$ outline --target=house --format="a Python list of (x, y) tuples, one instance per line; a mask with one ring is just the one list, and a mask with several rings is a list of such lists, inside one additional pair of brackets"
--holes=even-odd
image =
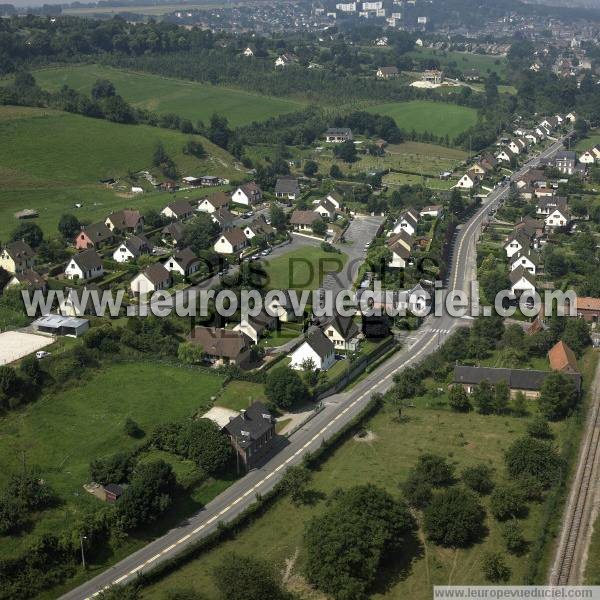
[(290, 367), (297, 370), (303, 370), (308, 360), (312, 362), (315, 369), (326, 371), (335, 363), (335, 348), (331, 340), (329, 340), (321, 330), (317, 328), (313, 328), (308, 334), (304, 342), (295, 350), (291, 354)]
[(322, 221), (321, 216), (318, 212), (307, 210), (294, 210), (290, 219), (290, 223), (295, 231), (307, 231), (312, 232), (313, 225), (317, 222)]
[(376, 74), (377, 78), (386, 80), (388, 79), (397, 77), (399, 75), (399, 71), (397, 67), (393, 66), (385, 66), (377, 68)]
[(510, 149), (511, 148), (504, 148), (497, 154), (496, 155), (496, 159), (500, 162), (504, 162), (511, 163), (515, 155)]
[(407, 209), (401, 213), (392, 230), (395, 235), (403, 231), (412, 236), (416, 231), (419, 218), (419, 213), (412, 209)]
[(534, 276), (521, 265), (509, 273), (509, 278), (511, 286), (510, 290), (513, 295), (518, 298), (524, 293), (535, 293), (536, 289)]
[(72, 257), (65, 269), (65, 276), (69, 279), (78, 279), (84, 281), (100, 277), (104, 274), (103, 264), (101, 258), (94, 249), (88, 249), (80, 252)]
[(223, 430), (229, 437), (231, 445), (247, 471), (260, 465), (265, 458), (274, 450), (277, 437), (275, 431), (275, 421), (268, 409), (261, 402), (255, 402), (247, 409), (242, 409), (239, 415), (226, 424)]
[(535, 239), (539, 238), (543, 235), (544, 231), (544, 221), (539, 220), (529, 217), (525, 217), (514, 226), (514, 231), (522, 233), (530, 239)]
[(191, 249), (188, 247), (177, 251), (164, 264), (165, 269), (170, 272), (174, 271), (185, 277), (190, 275), (198, 271), (200, 267), (200, 261)]
[(343, 194), (335, 190), (327, 194), (326, 198), (330, 203), (334, 205), (337, 210), (340, 210), (343, 204)]
[(562, 208), (557, 208), (545, 218), (545, 223), (547, 227), (552, 228), (564, 227), (568, 226), (571, 221), (571, 215), (568, 209)]
[(205, 198), (199, 202), (197, 211), (204, 212), (211, 214), (222, 208), (228, 208), (230, 204), (231, 200), (229, 194), (222, 192), (218, 192), (210, 196)]
[(508, 148), (510, 149), (512, 153), (516, 155), (520, 154), (520, 153), (523, 148), (524, 147), (515, 140), (511, 140), (508, 144)]
[(582, 153), (579, 157), (579, 162), (587, 165), (594, 164), (596, 160), (596, 156), (592, 150), (586, 150), (586, 151)]
[(7, 243), (0, 253), (0, 267), (13, 274), (22, 273), (29, 270), (33, 267), (35, 259), (35, 254), (32, 248), (25, 241), (15, 241)]
[(575, 123), (577, 118), (575, 112), (571, 112), (566, 115), (565, 119), (571, 123)]
[(289, 290), (278, 290), (277, 293), (273, 294), (268, 298), (268, 302), (265, 303), (265, 310), (270, 314), (274, 315), (282, 322), (290, 322), (296, 320), (296, 315)]
[(263, 216), (261, 215), (253, 220), (243, 228), (243, 232), (247, 239), (251, 239), (257, 236), (272, 236), (275, 230), (270, 224), (268, 224)]
[(222, 254), (236, 254), (241, 252), (247, 245), (247, 238), (243, 230), (238, 227), (233, 227), (223, 232), (222, 232), (216, 241), (213, 247), (215, 252)]
[(472, 68), (474, 69), (469, 69), (464, 72), (463, 75), (464, 80), (468, 82), (476, 82), (480, 80), (481, 76), (479, 70)]
[(275, 67), (285, 67), (291, 64), (298, 63), (298, 58), (293, 54), (289, 53), (285, 53), (277, 57), (275, 61)]
[(34, 331), (58, 336), (78, 337), (84, 334), (89, 328), (89, 320), (75, 317), (64, 316), (52, 313), (40, 317), (31, 324)]
[(114, 240), (114, 235), (104, 222), (100, 222), (82, 227), (80, 232), (75, 239), (74, 244), (77, 249), (81, 250), (91, 248), (98, 248), (105, 244), (111, 244)]
[(147, 267), (143, 272), (138, 274), (130, 283), (130, 288), (133, 294), (143, 296), (151, 292), (168, 289), (171, 284), (171, 277), (169, 272), (162, 264), (157, 262)]
[(443, 205), (430, 205), (426, 206), (419, 212), (420, 216), (438, 217), (443, 214)]
[(490, 154), (485, 154), (478, 164), (488, 173), (494, 171), (498, 165), (498, 161), (494, 156)]
[(112, 483), (110, 483), (102, 486), (104, 493), (104, 498), (107, 503), (114, 503), (123, 495), (124, 487), (120, 485)]
[(236, 215), (235, 215), (225, 207), (223, 207), (212, 213), (211, 216), (212, 221), (218, 224), (221, 231), (223, 231), (232, 228), (237, 217)]
[(336, 216), (336, 209), (335, 205), (326, 198), (320, 200), (317, 204), (314, 209), (315, 212), (319, 213), (322, 217), (330, 220), (334, 220)]
[(531, 188), (540, 186), (545, 187), (547, 183), (547, 179), (544, 171), (537, 169), (528, 169), (518, 180), (517, 178), (516, 184), (519, 189), (527, 188)]
[(262, 202), (262, 189), (253, 181), (239, 187), (232, 193), (231, 198), (233, 203), (249, 206)]
[(246, 47), (242, 54), (246, 57), (250, 57), (254, 56), (254, 52), (250, 46)]
[(80, 317), (86, 315), (96, 315), (96, 307), (92, 298), (94, 294), (99, 301), (102, 292), (101, 288), (94, 284), (87, 284), (82, 289), (66, 288), (64, 297), (59, 302), (59, 311), (61, 315), (66, 316)]
[[(503, 381), (507, 384), (513, 397), (521, 391), (527, 398), (534, 399), (538, 398), (543, 383), (551, 371), (542, 371), (522, 369), (497, 368), (489, 367), (465, 366), (457, 365), (454, 369), (453, 385), (462, 385), (469, 394), (474, 392), (476, 387), (484, 381), (494, 384)], [(579, 392), (581, 388), (581, 374), (569, 374)]]
[(187, 186), (192, 187), (197, 187), (201, 185), (202, 185), (202, 179), (194, 176), (185, 176), (181, 179)]
[(443, 71), (435, 69), (425, 70), (422, 75), (421, 78), (422, 81), (435, 85), (441, 85), (443, 81)]
[(536, 213), (537, 215), (545, 217), (549, 215), (557, 209), (565, 210), (567, 206), (567, 198), (559, 196), (543, 196), (538, 199), (536, 206)]
[(358, 336), (360, 331), (358, 327), (355, 323), (352, 317), (344, 317), (338, 314), (327, 322), (323, 327), (323, 332), (328, 339), (332, 342), (336, 350), (353, 351), (357, 351), (359, 346), (359, 341)]
[(189, 218), (194, 214), (194, 210), (190, 203), (184, 200), (180, 200), (182, 201), (177, 201), (168, 205), (161, 211), (161, 215), (169, 219), (177, 220), (181, 220)]
[(180, 244), (183, 239), (184, 235), (184, 225), (180, 222), (174, 222), (164, 227), (161, 231), (162, 241), (167, 244), (174, 245)]
[(15, 287), (21, 287), (34, 290), (46, 291), (47, 287), (47, 282), (35, 271), (31, 269), (27, 269), (27, 270), (14, 274), (9, 280), (4, 288)]
[(201, 326), (195, 326), (187, 338), (189, 342), (200, 345), (207, 360), (216, 365), (232, 364), (243, 365), (250, 359), (250, 349), (251, 345), (250, 340), (244, 333), (227, 329)]
[(387, 245), (392, 255), (391, 259), (388, 263), (388, 267), (393, 268), (405, 268), (408, 260), (410, 257), (414, 241), (411, 235), (402, 230), (400, 232), (390, 237), (387, 242)]
[(275, 187), (275, 197), (294, 201), (300, 196), (300, 190), (298, 180), (290, 177), (283, 177), (277, 179)]
[(546, 197), (550, 197), (554, 196), (554, 191), (552, 188), (544, 187), (539, 187), (534, 190), (533, 194), (537, 199)]
[(240, 331), (247, 335), (255, 344), (258, 343), (259, 339), (268, 331), (274, 330), (277, 324), (277, 317), (270, 315), (264, 310), (255, 316), (249, 316), (245, 319), (242, 319), (240, 323), (233, 328), (236, 331)]
[(218, 176), (205, 175), (200, 178), (200, 182), (202, 186), (211, 187), (219, 185), (221, 182), (221, 178), (217, 177)]
[(561, 151), (556, 154), (554, 160), (554, 166), (563, 174), (567, 175), (571, 175), (574, 173), (577, 160), (575, 151)]
[(531, 239), (524, 233), (519, 231), (514, 231), (508, 238), (504, 245), (504, 249), (508, 259), (512, 258), (516, 253), (525, 251), (530, 248), (531, 243)]
[(566, 343), (560, 340), (548, 352), (548, 356), (550, 367), (553, 370), (571, 374), (579, 374), (579, 370), (577, 364), (577, 360), (574, 352)]
[(511, 257), (510, 266), (510, 270), (513, 271), (522, 266), (525, 270), (534, 275), (536, 274), (537, 266), (537, 262), (534, 256), (527, 250), (518, 252)]
[(139, 211), (132, 209), (124, 209), (110, 214), (105, 221), (105, 225), (114, 233), (137, 233), (143, 229), (144, 220)]
[(122, 263), (137, 259), (141, 255), (150, 253), (152, 250), (152, 245), (144, 235), (135, 235), (130, 237), (120, 244), (113, 254), (113, 259), (117, 262)]
[(353, 136), (352, 132), (350, 128), (329, 128), (325, 133), (325, 139), (327, 143), (341, 143), (353, 140)]
[(454, 187), (461, 189), (470, 189), (474, 188), (477, 184), (479, 180), (479, 176), (473, 171), (471, 170), (465, 173)]
[(588, 297), (582, 297), (578, 296), (576, 302), (577, 316), (584, 319), (587, 322), (597, 324), (600, 320), (600, 298)]

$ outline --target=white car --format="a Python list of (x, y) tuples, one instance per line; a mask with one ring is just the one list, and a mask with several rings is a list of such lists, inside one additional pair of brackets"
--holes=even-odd
[(50, 356), (50, 353), (42, 350), (43, 351), (37, 351), (36, 354), (36, 358), (38, 359), (42, 359), (47, 357)]

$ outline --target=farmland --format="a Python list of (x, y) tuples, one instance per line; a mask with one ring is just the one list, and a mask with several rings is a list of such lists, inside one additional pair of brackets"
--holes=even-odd
[[(123, 125), (45, 109), (0, 107), (0, 136), (4, 142), (0, 146), (0, 192), (3, 198), (0, 215), (0, 239), (5, 239), (18, 223), (12, 213), (25, 208), (36, 209), (40, 215), (37, 221), (46, 232), (55, 231), (60, 216), (65, 212), (74, 212), (81, 221), (99, 219), (113, 210), (125, 207), (159, 208), (168, 202), (166, 195), (158, 193), (143, 194), (133, 197), (128, 192), (132, 184), (152, 189), (144, 178), (134, 181), (129, 174), (142, 170), (152, 170), (152, 153), (160, 140), (182, 174), (212, 174), (239, 179), (243, 172), (236, 170), (233, 157), (204, 138), (194, 136), (205, 148), (207, 157), (200, 159), (183, 153), (183, 146), (190, 137), (174, 131), (144, 126)], [(110, 189), (100, 184), (100, 180), (109, 176), (122, 181), (116, 189)], [(75, 203), (82, 204), (81, 208), (74, 208)]]
[[(33, 538), (46, 532), (60, 532), (87, 511), (97, 509), (103, 503), (84, 491), (82, 486), (89, 481), (89, 464), (92, 459), (131, 449), (141, 443), (126, 435), (123, 428), (126, 417), (133, 418), (147, 434), (159, 423), (186, 418), (200, 407), (206, 405), (222, 386), (224, 380), (219, 376), (182, 368), (155, 365), (148, 363), (128, 363), (104, 367), (102, 373), (94, 374), (81, 384), (44, 397), (21, 411), (11, 413), (0, 419), (0, 487), (4, 485), (8, 477), (21, 467), (22, 461), (29, 467), (37, 467), (60, 499), (56, 506), (41, 513), (26, 534), (16, 538), (10, 538), (10, 545), (0, 537), (0, 556), (17, 555), (27, 548)], [(176, 395), (168, 392), (177, 389)]]
[(437, 60), (442, 68), (451, 66), (462, 72), (472, 69), (477, 69), (480, 73), (482, 77), (486, 77), (489, 72), (496, 72), (501, 79), (505, 78), (507, 65), (506, 58), (502, 57), (478, 54), (467, 52), (437, 50), (429, 48), (421, 48), (408, 54), (413, 58), (419, 60)]
[(477, 123), (477, 114), (475, 110), (470, 108), (447, 103), (427, 101), (413, 101), (409, 102), (397, 102), (378, 104), (367, 107), (368, 112), (392, 117), (400, 128), (406, 131), (429, 132), (442, 137), (447, 135), (452, 139)]
[[(442, 455), (455, 466), (458, 474), (466, 467), (484, 463), (495, 469), (494, 478), (497, 483), (504, 482), (503, 453), (513, 441), (525, 433), (528, 421), (537, 411), (533, 402), (529, 404), (530, 417), (524, 418), (509, 416), (484, 416), (476, 413), (460, 414), (449, 411), (443, 404), (444, 397), (436, 393), (437, 384), (427, 380), (428, 394), (417, 399), (400, 422), (391, 406), (380, 409), (363, 427), (373, 434), (369, 442), (355, 438), (347, 439), (314, 474), (310, 488), (329, 496), (334, 490), (368, 482), (384, 488), (395, 497), (399, 495), (399, 487), (420, 454), (433, 453)], [(307, 592), (302, 577), (303, 560), (302, 539), (305, 523), (325, 508), (326, 500), (313, 505), (296, 506), (284, 496), (261, 518), (256, 520), (232, 539), (227, 540), (144, 591), (143, 600), (163, 600), (166, 590), (193, 589), (214, 597), (216, 593), (212, 571), (226, 552), (234, 551), (244, 555), (252, 555), (257, 547), (261, 547), (261, 555), (280, 573), (291, 567), (290, 588)], [(426, 600), (430, 598), (432, 585), (485, 585), (480, 562), (483, 551), (503, 551), (500, 523), (488, 516), (485, 524), (489, 531), (484, 541), (466, 549), (446, 549), (428, 542), (419, 534), (420, 543), (409, 556), (389, 564), (371, 597), (379, 599), (397, 599)], [(543, 525), (544, 503), (533, 503), (527, 517), (521, 521), (525, 538), (531, 542), (538, 536)], [(510, 583), (521, 584), (530, 566), (526, 556), (508, 558), (512, 572)], [(558, 443), (563, 444), (573, 433), (572, 421), (552, 425)], [(591, 375), (597, 359), (589, 352), (583, 369), (587, 376)], [(483, 497), (483, 504), (489, 509), (489, 497)]]
[(260, 121), (302, 108), (302, 104), (296, 101), (269, 97), (237, 90), (143, 73), (134, 73), (97, 65), (83, 65), (39, 70), (33, 73), (39, 85), (45, 89), (56, 91), (65, 84), (81, 92), (89, 94), (95, 81), (100, 78), (108, 79), (115, 85), (117, 92), (133, 105), (160, 113), (173, 113), (196, 122), (200, 120), (206, 123), (215, 112), (226, 117), (233, 126), (243, 125), (256, 121)]

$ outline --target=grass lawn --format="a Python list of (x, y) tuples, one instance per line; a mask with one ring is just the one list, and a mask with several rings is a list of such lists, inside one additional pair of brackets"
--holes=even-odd
[(301, 109), (303, 105), (297, 101), (270, 97), (238, 90), (144, 73), (137, 73), (96, 65), (82, 65), (39, 70), (32, 73), (42, 88), (55, 91), (65, 84), (79, 91), (89, 94), (95, 81), (100, 78), (109, 79), (116, 87), (118, 93), (135, 106), (161, 113), (174, 113), (195, 122), (199, 120), (207, 123), (215, 112), (226, 117), (231, 125), (235, 126), (248, 124), (254, 121), (260, 121), (286, 113)]
[[(168, 194), (153, 192), (132, 197), (129, 193), (131, 182), (121, 181), (115, 190), (99, 184), (99, 180), (110, 176), (119, 180), (128, 177), (129, 172), (152, 169), (152, 155), (157, 142), (162, 141), (166, 151), (175, 161), (181, 173), (198, 175), (209, 173), (231, 178), (242, 176), (235, 168), (233, 157), (204, 138), (197, 136), (209, 155), (202, 160), (183, 154), (183, 146), (190, 137), (177, 132), (145, 126), (124, 125), (51, 110), (31, 108), (0, 107), (0, 138), (4, 141), (0, 146), (0, 190), (3, 200), (0, 206), (0, 239), (6, 239), (17, 223), (13, 213), (24, 208), (36, 209), (40, 216), (36, 221), (48, 232), (55, 233), (59, 217), (66, 212), (73, 212), (81, 221), (100, 219), (113, 210), (126, 207), (161, 208), (174, 198)], [(135, 184), (152, 190), (144, 178)], [(83, 204), (81, 209), (74, 208), (75, 203)], [(207, 192), (199, 190), (194, 193), (198, 196)]]
[(28, 546), (33, 537), (48, 532), (58, 532), (70, 525), (84, 512), (102, 506), (101, 502), (84, 491), (83, 484), (89, 481), (89, 464), (92, 459), (135, 447), (140, 443), (124, 434), (123, 427), (126, 417), (132, 417), (146, 433), (159, 423), (182, 419), (191, 414), (218, 392), (223, 382), (221, 377), (188, 369), (140, 363), (127, 363), (107, 367), (78, 384), (58, 393), (44, 397), (21, 411), (15, 411), (0, 419), (0, 488), (4, 485), (9, 475), (19, 469), (24, 458), (27, 465), (38, 467), (61, 501), (58, 506), (40, 513), (28, 531), (20, 537), (0, 538), (0, 558), (18, 554)]
[[(506, 481), (502, 455), (513, 441), (525, 433), (528, 421), (536, 412), (535, 401), (528, 402), (530, 417), (484, 416), (476, 413), (458, 414), (440, 406), (434, 390), (440, 385), (428, 380), (429, 395), (416, 399), (413, 407), (404, 411), (407, 418), (399, 422), (393, 409), (384, 407), (364, 426), (376, 436), (369, 443), (348, 438), (314, 474), (310, 487), (329, 496), (334, 490), (368, 482), (386, 489), (395, 496), (399, 496), (399, 486), (406, 478), (410, 468), (421, 453), (435, 453), (446, 457), (455, 467), (458, 475), (467, 466), (484, 463), (495, 468), (494, 480), (497, 484)], [(305, 558), (302, 539), (305, 523), (324, 509), (324, 500), (313, 506), (296, 507), (285, 497), (279, 499), (266, 514), (252, 523), (233, 539), (224, 542), (142, 592), (143, 600), (164, 600), (166, 591), (190, 587), (211, 597), (217, 597), (212, 571), (226, 552), (234, 551), (244, 555), (253, 555), (257, 547), (261, 547), (261, 556), (280, 572), (285, 570), (287, 561), (294, 561), (293, 574), (300, 575), (297, 590), (307, 591), (300, 578)], [(430, 600), (433, 585), (485, 585), (480, 562), (483, 551), (504, 551), (500, 524), (488, 515), (486, 522), (488, 534), (481, 542), (468, 549), (446, 549), (427, 542), (419, 531), (420, 546), (385, 570), (370, 597), (378, 599), (393, 599)], [(521, 522), (526, 540), (534, 541), (542, 525), (543, 504), (530, 502), (528, 515)], [(521, 584), (529, 566), (528, 556), (506, 555), (512, 572), (509, 583)], [(558, 445), (564, 443), (573, 430), (568, 421), (552, 424)], [(587, 354), (583, 369), (588, 381), (591, 369), (598, 357)], [(489, 497), (484, 497), (481, 502), (489, 509)]]
[(588, 585), (600, 585), (600, 517), (597, 517), (593, 525), (593, 531), (591, 543), (588, 552), (588, 560), (586, 567), (584, 579), (584, 583)]
[(329, 272), (340, 272), (348, 257), (345, 253), (337, 254), (324, 252), (319, 248), (307, 246), (289, 252), (272, 260), (264, 261), (264, 267), (268, 277), (267, 286), (272, 289), (285, 290), (283, 289), (309, 290), (318, 289), (321, 284), (325, 274)]
[(243, 381), (234, 381), (229, 382), (223, 389), (216, 400), (214, 405), (238, 411), (248, 407), (252, 402), (257, 401), (265, 402), (266, 398), (263, 384)]
[(591, 130), (588, 135), (584, 138), (578, 141), (573, 150), (584, 151), (589, 149), (599, 144), (600, 144), (600, 131), (596, 130)]
[(400, 129), (407, 131), (430, 132), (438, 136), (448, 136), (452, 139), (477, 123), (477, 113), (474, 109), (447, 103), (420, 100), (407, 102), (391, 102), (374, 105), (367, 108), (369, 112), (392, 117)]

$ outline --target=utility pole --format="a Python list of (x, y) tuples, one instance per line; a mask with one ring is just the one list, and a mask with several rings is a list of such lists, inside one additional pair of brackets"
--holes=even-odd
[(81, 557), (82, 561), (82, 565), (84, 569), (86, 569), (86, 565), (84, 547), (83, 540), (87, 540), (87, 536), (80, 534), (79, 538), (80, 538)]

